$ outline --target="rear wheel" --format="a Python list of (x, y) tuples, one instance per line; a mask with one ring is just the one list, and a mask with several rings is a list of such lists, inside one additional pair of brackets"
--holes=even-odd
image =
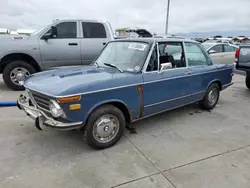
[(204, 98), (200, 101), (200, 104), (201, 108), (205, 109), (206, 110), (210, 110), (214, 108), (216, 106), (219, 99), (220, 91), (219, 87), (217, 83), (214, 83), (210, 85), (206, 92), (206, 94)]
[(19, 60), (15, 60), (7, 64), (3, 71), (3, 79), (6, 85), (13, 90), (20, 91), (20, 90), (24, 90), (24, 86), (19, 83), (23, 81), (24, 81), (25, 76), (28, 76), (36, 72), (36, 70), (33, 66), (28, 63), (24, 61)]
[(245, 81), (247, 87), (250, 91), (250, 74), (247, 74)]
[(88, 144), (89, 145), (94, 148), (99, 149), (104, 149), (112, 146), (118, 142), (122, 136), (124, 132), (126, 123), (125, 118), (121, 110), (112, 105), (105, 105), (100, 107), (90, 114), (86, 126), (86, 140)]

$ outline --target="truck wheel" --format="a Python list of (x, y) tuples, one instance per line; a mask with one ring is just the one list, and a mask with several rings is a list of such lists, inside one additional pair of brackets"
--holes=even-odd
[(20, 90), (24, 90), (24, 86), (20, 85), (19, 82), (19, 81), (23, 81), (25, 77), (25, 75), (28, 76), (36, 72), (36, 70), (33, 66), (28, 63), (24, 61), (18, 60), (14, 61), (13, 61), (7, 64), (3, 71), (3, 79), (6, 85), (13, 90), (20, 91)]
[(220, 91), (219, 87), (217, 83), (214, 83), (210, 85), (206, 92), (206, 94), (204, 98), (200, 101), (200, 105), (202, 109), (206, 110), (210, 110), (214, 108), (216, 106), (219, 99)]
[(250, 74), (247, 74), (245, 81), (247, 87), (250, 91)]
[(112, 105), (104, 105), (92, 112), (89, 117), (86, 126), (85, 135), (87, 144), (96, 149), (103, 149), (108, 148), (112, 146), (118, 142), (124, 133), (126, 123), (125, 118), (123, 114), (119, 109)]

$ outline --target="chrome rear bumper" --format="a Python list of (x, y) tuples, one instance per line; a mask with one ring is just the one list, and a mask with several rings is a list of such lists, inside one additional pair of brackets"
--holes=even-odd
[(70, 130), (77, 129), (81, 128), (82, 124), (82, 122), (78, 122), (66, 123), (55, 120), (53, 118), (49, 117), (41, 110), (33, 106), (31, 106), (29, 101), (30, 101), (29, 97), (23, 96), (25, 95), (20, 95), (18, 98), (17, 103), (17, 107), (21, 110), (22, 110), (30, 117), (35, 120), (35, 124), (38, 129), (42, 131), (41, 126), (44, 125), (48, 127), (49, 127), (60, 130)]

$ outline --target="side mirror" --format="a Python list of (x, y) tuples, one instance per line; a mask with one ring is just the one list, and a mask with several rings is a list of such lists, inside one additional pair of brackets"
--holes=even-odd
[(55, 26), (51, 26), (51, 34), (52, 38), (56, 38), (58, 34), (57, 31), (57, 27)]
[(212, 54), (217, 52), (215, 50), (211, 50), (207, 53)]
[(47, 40), (51, 38), (51, 33), (47, 33), (43, 35), (42, 38), (42, 39)]
[(160, 71), (167, 70), (168, 69), (172, 69), (172, 63), (170, 62), (166, 63), (163, 63), (162, 62)]
[(51, 26), (50, 32), (51, 31), (50, 33), (45, 33), (47, 34), (43, 35), (42, 39), (47, 40), (51, 38), (56, 38), (57, 36), (57, 28), (55, 26)]

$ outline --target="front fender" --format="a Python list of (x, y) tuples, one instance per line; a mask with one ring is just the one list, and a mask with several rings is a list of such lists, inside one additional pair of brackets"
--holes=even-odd
[(94, 110), (103, 105), (112, 103), (117, 102), (123, 104), (125, 107), (126, 105), (126, 107), (128, 111), (128, 106), (125, 104), (126, 103), (118, 99), (109, 99), (111, 100), (107, 100), (99, 102), (92, 107), (87, 113), (84, 118), (84, 119), (83, 123), (85, 124), (87, 119), (88, 119), (89, 116)]

